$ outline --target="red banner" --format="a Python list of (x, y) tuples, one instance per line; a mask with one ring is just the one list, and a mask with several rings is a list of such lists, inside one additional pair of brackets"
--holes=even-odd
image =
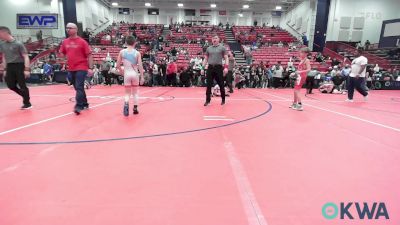
[(212, 10), (206, 9), (200, 9), (200, 14), (210, 13), (211, 11)]
[(219, 11), (219, 15), (221, 16), (222, 15), (227, 15), (226, 10), (222, 11)]

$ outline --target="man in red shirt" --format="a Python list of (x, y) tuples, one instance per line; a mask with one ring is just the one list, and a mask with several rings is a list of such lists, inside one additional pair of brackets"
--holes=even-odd
[(67, 57), (68, 71), (68, 76), (72, 79), (71, 81), (76, 91), (76, 104), (74, 108), (74, 112), (79, 115), (81, 111), (88, 108), (89, 106), (84, 88), (84, 82), (89, 70), (91, 72), (89, 68), (92, 68), (93, 62), (90, 48), (87, 42), (82, 38), (77, 35), (78, 30), (76, 24), (68, 23), (66, 27), (67, 32), (69, 37), (62, 42), (60, 49), (60, 53)]
[(177, 68), (177, 63), (176, 65), (175, 60), (173, 60), (168, 64), (167, 69), (167, 86), (176, 86), (176, 82)]

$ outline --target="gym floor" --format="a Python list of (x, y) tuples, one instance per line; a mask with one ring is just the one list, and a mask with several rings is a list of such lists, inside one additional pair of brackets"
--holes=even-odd
[[(204, 108), (205, 88), (142, 87), (140, 91), (140, 115), (132, 115), (132, 103), (129, 118), (122, 115), (124, 89), (120, 86), (95, 86), (87, 91), (90, 109), (77, 116), (72, 111), (74, 104), (74, 89), (64, 85), (34, 87), (30, 88), (33, 110), (20, 111), (21, 98), (7, 89), (0, 89), (1, 106), (0, 121), (0, 224), (9, 225), (94, 225), (127, 224), (154, 225), (237, 225), (250, 224), (289, 225), (366, 224), (366, 220), (328, 220), (321, 215), (322, 206), (328, 202), (385, 202), (390, 218), (390, 224), (400, 224), (400, 150), (400, 91), (371, 91), (369, 101), (365, 103), (357, 92), (354, 103), (344, 102), (346, 95), (315, 94), (303, 96), (304, 111), (300, 112), (289, 109), (293, 91), (289, 89), (240, 89), (227, 98), (227, 105), (221, 106), (219, 97), (214, 97), (210, 106)], [(373, 224), (388, 224), (386, 220), (377, 220)]]

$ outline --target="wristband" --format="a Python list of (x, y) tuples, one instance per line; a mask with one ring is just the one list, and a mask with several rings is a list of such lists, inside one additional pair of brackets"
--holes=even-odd
[(228, 65), (225, 64), (224, 67), (224, 69), (228, 69)]

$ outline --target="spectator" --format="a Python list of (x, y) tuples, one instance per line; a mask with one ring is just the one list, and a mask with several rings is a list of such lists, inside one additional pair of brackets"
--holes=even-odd
[(93, 84), (97, 84), (95, 85), (102, 83), (102, 77), (99, 69), (97, 65), (94, 65), (93, 68)]
[(157, 63), (154, 63), (152, 70), (153, 78), (153, 83), (152, 81), (153, 86), (157, 86), (160, 85), (160, 71), (158, 66)]
[(53, 50), (49, 55), (49, 60), (54, 61), (56, 61), (57, 57), (55, 52)]
[(233, 93), (233, 84), (234, 76), (233, 71), (236, 66), (236, 61), (232, 52), (228, 54), (229, 60), (228, 72), (225, 78), (225, 81), (229, 89), (229, 92), (232, 93)]
[(333, 77), (337, 75), (335, 74), (340, 74), (339, 67), (338, 66), (334, 66), (332, 72), (331, 70), (330, 76)]
[(256, 75), (258, 79), (257, 78), (257, 83), (256, 87), (261, 88), (262, 88), (266, 85), (264, 84), (266, 79), (265, 78), (265, 72), (262, 66), (260, 64), (257, 68)]
[(309, 42), (307, 37), (306, 34), (307, 33), (303, 33), (302, 37), (303, 45), (308, 46), (308, 42)]
[(399, 71), (396, 67), (393, 71), (393, 75), (396, 80), (398, 80), (400, 76), (399, 75)]
[(256, 82), (256, 77), (259, 78), (256, 75), (256, 66), (254, 65), (252, 65), (250, 71), (250, 80), (249, 87), (254, 88), (255, 88), (257, 81)]
[(42, 41), (43, 37), (42, 39), (43, 33), (42, 35), (42, 30), (39, 30), (36, 34), (37, 39), (38, 41)]
[(337, 66), (341, 63), (339, 62), (335, 57), (332, 61), (331, 65), (332, 67)]
[(317, 76), (319, 72), (318, 71), (316, 68), (312, 68), (310, 72), (307, 75), (306, 82), (307, 94), (313, 94), (312, 92), (314, 84), (315, 76)]
[(365, 47), (365, 50), (369, 50), (369, 48), (371, 44), (369, 40), (366, 40), (364, 47), (365, 45), (364, 49)]
[(176, 57), (177, 53), (177, 51), (175, 47), (173, 47), (173, 48), (170, 52), (173, 57)]
[(25, 44), (28, 44), (32, 42), (32, 38), (30, 37), (26, 40)]
[(278, 64), (273, 66), (272, 68), (273, 74), (273, 84), (274, 90), (282, 85), (283, 73), (284, 70), (282, 66), (280, 61), (278, 61)]
[(376, 64), (373, 70), (375, 74), (379, 73), (380, 72), (380, 68), (379, 68), (378, 64)]
[(341, 75), (344, 77), (348, 77), (351, 71), (351, 69), (349, 65), (350, 64), (346, 64), (345, 66), (341, 71)]
[(252, 59), (252, 52), (250, 48), (248, 46), (245, 51), (245, 53), (246, 61), (247, 65), (251, 65), (253, 60)]
[(51, 65), (47, 60), (43, 66), (43, 73), (44, 77), (48, 82), (52, 83), (53, 77), (53, 71), (54, 73), (52, 65)]
[(161, 82), (160, 80), (161, 84), (161, 85), (165, 86), (166, 84), (166, 76), (167, 72), (166, 74), (167, 68), (166, 61), (164, 60), (160, 63), (159, 67)]
[(239, 68), (237, 68), (237, 70), (236, 68), (234, 72), (235, 80), (235, 84), (238, 89), (239, 89), (243, 88), (245, 81), (246, 80), (243, 74)]
[(89, 28), (86, 28), (84, 32), (83, 33), (83, 39), (89, 43), (90, 34), (91, 34), (89, 30)]
[(176, 86), (177, 67), (177, 66), (174, 60), (170, 62), (167, 67), (166, 85), (169, 86)]
[(105, 85), (107, 85), (111, 86), (111, 74), (110, 76), (111, 63), (107, 60), (105, 59), (102, 64), (101, 69), (101, 74), (103, 78), (104, 76), (105, 80)]
[(180, 74), (180, 79), (181, 87), (190, 87), (191, 85), (191, 78), (190, 80), (192, 72), (190, 68), (188, 67), (184, 67), (186, 68), (183, 68)]
[(336, 90), (341, 93), (342, 93), (342, 89), (345, 78), (339, 73), (337, 73), (333, 78), (332, 76), (332, 81), (334, 85), (334, 87), (331, 92), (332, 93), (333, 93), (335, 89)]
[(227, 22), (225, 26), (225, 29), (228, 30), (230, 29), (230, 26), (228, 22)]
[(322, 52), (318, 52), (316, 56), (315, 57), (315, 61), (319, 62), (323, 62), (324, 60), (324, 58), (322, 54), (320, 53)]

